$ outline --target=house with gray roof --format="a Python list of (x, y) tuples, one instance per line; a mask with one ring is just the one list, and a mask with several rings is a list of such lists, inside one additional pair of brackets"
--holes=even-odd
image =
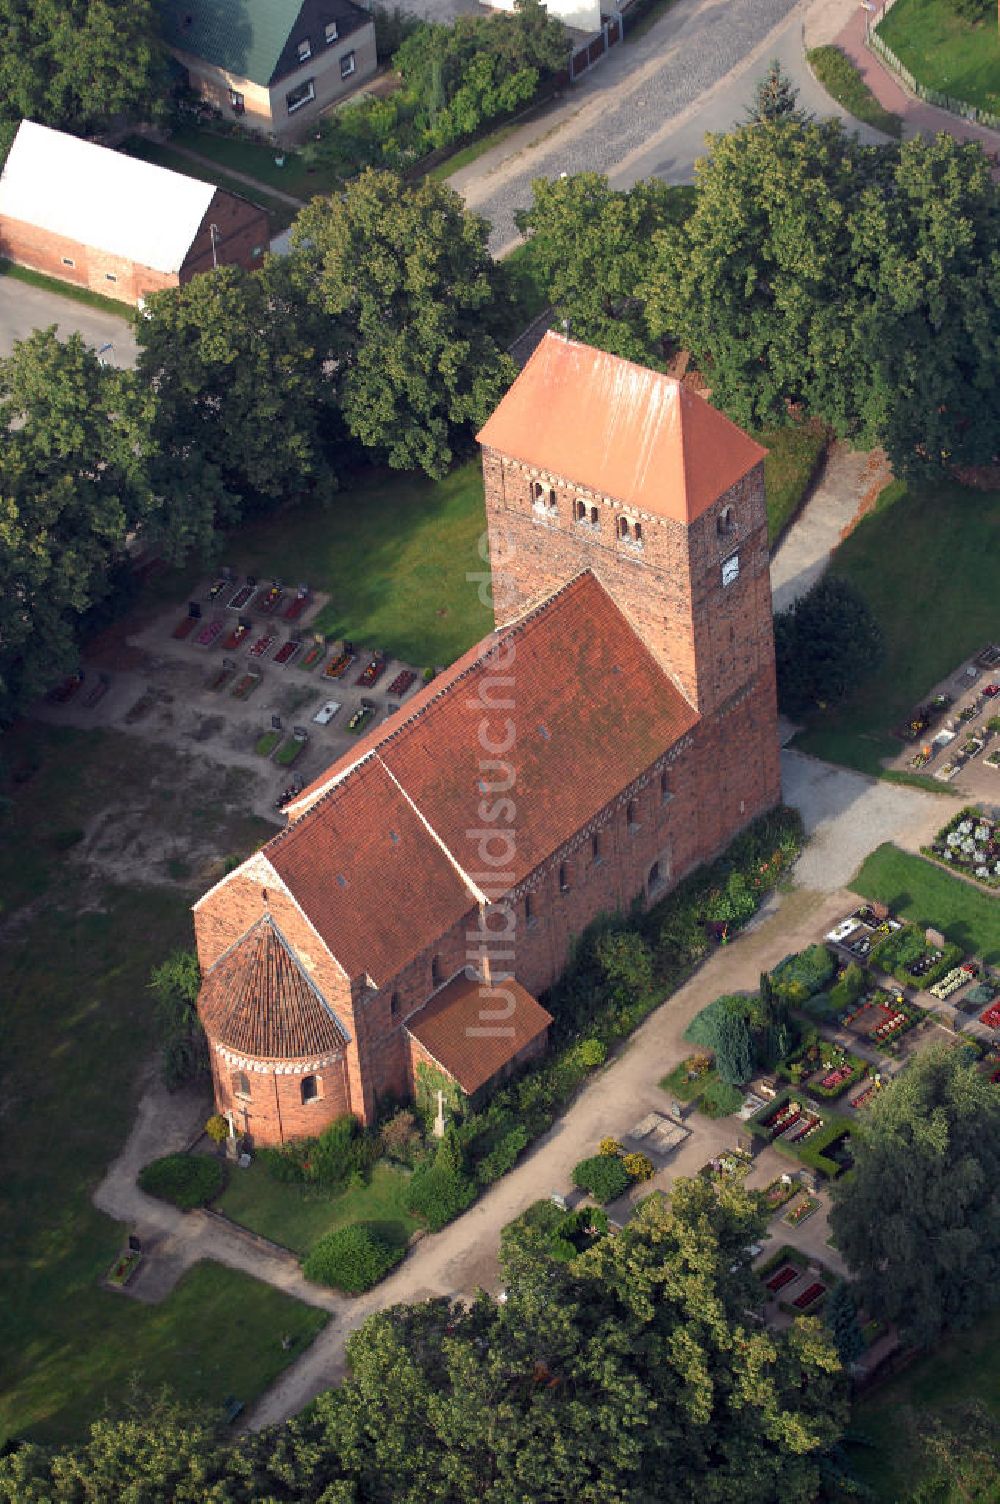
[(345, 97), (376, 72), (375, 29), (371, 14), (350, 0), (160, 0), (165, 40), (197, 93), (221, 110), (224, 118), (283, 140), (298, 139), (325, 108)]

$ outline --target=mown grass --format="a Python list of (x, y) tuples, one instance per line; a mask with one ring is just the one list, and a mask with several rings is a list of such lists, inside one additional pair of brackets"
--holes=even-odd
[[(331, 192), (341, 186), (339, 175), (331, 168), (309, 163), (300, 152), (288, 148), (281, 152), (272, 146), (267, 146), (241, 136), (225, 136), (212, 131), (189, 125), (176, 129), (170, 138), (174, 143), (209, 159), (223, 169), (244, 173), (263, 185), (279, 189), (304, 201), (318, 194)], [(284, 158), (283, 166), (279, 167), (275, 159), (281, 154)]]
[(851, 884), (852, 889), (867, 898), (885, 903), (896, 913), (924, 927), (931, 926), (941, 930), (947, 938), (989, 963), (1000, 963), (1000, 902), (924, 859), (905, 852), (886, 842), (869, 855)]
[(489, 151), (502, 144), (518, 127), (516, 123), (510, 123), (502, 126), (466, 146), (459, 149), (443, 161), (437, 164), (426, 173), (426, 177), (435, 181), (445, 180), (455, 173), (478, 159)]
[(884, 109), (869, 88), (853, 62), (836, 46), (828, 45), (809, 50), (807, 59), (817, 79), (831, 97), (856, 119), (890, 136), (901, 138), (902, 122), (900, 117)]
[[(0, 1346), (5, 1354), (0, 1381), (0, 1437), (76, 1438), (104, 1408), (124, 1405), (134, 1380), (146, 1391), (168, 1384), (181, 1396), (215, 1407), (233, 1389), (249, 1402), (316, 1331), (324, 1317), (251, 1280), (215, 1266), (197, 1267), (165, 1302), (151, 1309), (98, 1285), (123, 1245), (126, 1229), (94, 1209), (90, 1195), (127, 1138), (141, 1087), (140, 1072), (156, 1044), (152, 1002), (147, 985), (150, 967), (173, 948), (191, 944), (190, 904), (206, 875), (193, 873), (192, 888), (105, 880), (89, 860), (138, 811), (143, 841), (191, 823), (217, 842), (220, 853), (249, 850), (267, 827), (228, 809), (226, 770), (204, 778), (204, 793), (182, 801), (184, 755), (172, 750), (163, 760), (146, 744), (116, 733), (59, 731), (25, 721), (5, 734), (0, 887), (5, 934), (0, 957), (0, 985), (4, 999), (0, 1097), (5, 1106), (3, 1175), (0, 1190)], [(284, 1354), (279, 1339), (292, 1334), (297, 1345)], [(150, 844), (150, 875), (158, 863)], [(134, 864), (135, 849), (121, 852)]]
[(406, 473), (378, 472), (346, 486), (329, 509), (307, 505), (248, 526), (235, 537), (228, 562), (245, 571), (294, 583), (304, 581), (332, 596), (314, 628), (388, 653), (421, 666), (447, 665), (492, 628), (492, 615), (480, 596), (478, 577), (486, 568), (480, 546), (485, 534), (482, 470), (478, 461), (469, 461), (438, 482)]
[(282, 1183), (272, 1178), (261, 1164), (255, 1162), (245, 1171), (233, 1170), (227, 1188), (216, 1203), (218, 1210), (252, 1230), (300, 1254), (308, 1253), (318, 1238), (345, 1225), (360, 1221), (375, 1223), (393, 1244), (403, 1246), (422, 1223), (406, 1209), (409, 1178), (404, 1172), (382, 1164), (375, 1166), (369, 1183), (334, 1194), (321, 1188)]
[(861, 679), (855, 692), (837, 708), (812, 714), (794, 745), (801, 750), (878, 775), (883, 759), (897, 755), (901, 745), (891, 732), (931, 689), (998, 633), (997, 604), (1000, 591), (1000, 493), (976, 491), (945, 480), (916, 490), (895, 482), (882, 493), (875, 508), (836, 550), (831, 569), (853, 583), (866, 598), (883, 630), (886, 654), (874, 673)]
[(127, 322), (130, 311), (129, 305), (103, 296), (86, 288), (79, 287), (0, 258), (0, 276), (4, 276), (89, 306)]
[[(851, 1467), (883, 1504), (896, 1504), (915, 1497), (927, 1471), (919, 1442), (920, 1424), (933, 1417), (946, 1419), (950, 1410), (976, 1400), (1000, 1418), (1000, 1308), (979, 1319), (974, 1327), (951, 1336), (895, 1377), (866, 1391), (855, 1401), (850, 1430), (865, 1438), (866, 1445), (847, 1446)], [(972, 1496), (956, 1489), (931, 1494), (937, 1504), (959, 1504)], [(975, 1496), (985, 1502), (1000, 1497), (997, 1480), (981, 1479), (985, 1491)]]
[(878, 27), (879, 35), (916, 79), (928, 87), (996, 114), (1000, 114), (1000, 40), (995, 9), (979, 22), (971, 22), (958, 15), (949, 0), (899, 0)]

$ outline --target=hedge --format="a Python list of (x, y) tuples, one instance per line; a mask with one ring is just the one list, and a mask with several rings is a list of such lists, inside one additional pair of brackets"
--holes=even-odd
[(404, 1258), (405, 1248), (392, 1244), (371, 1224), (357, 1223), (338, 1228), (319, 1239), (303, 1263), (303, 1272), (311, 1281), (327, 1284), (351, 1294), (358, 1294), (370, 1289)]
[(223, 1163), (211, 1156), (175, 1153), (153, 1161), (140, 1172), (138, 1183), (142, 1190), (167, 1201), (185, 1211), (204, 1205), (214, 1199), (222, 1189), (225, 1177)]
[(620, 1157), (600, 1155), (581, 1160), (574, 1168), (572, 1174), (573, 1184), (587, 1192), (604, 1205), (625, 1193), (633, 1181)]

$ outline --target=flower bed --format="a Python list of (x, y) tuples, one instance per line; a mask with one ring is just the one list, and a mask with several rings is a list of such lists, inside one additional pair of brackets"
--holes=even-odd
[(387, 665), (384, 658), (377, 654), (372, 657), (355, 681), (356, 685), (366, 687), (372, 687), (382, 676), (386, 670)]
[(795, 1265), (785, 1264), (766, 1280), (766, 1288), (775, 1296), (778, 1292), (799, 1277), (800, 1271)]
[(300, 619), (312, 600), (312, 592), (307, 589), (303, 589), (298, 592), (295, 598), (291, 600), (282, 614), (285, 621), (294, 622)]
[(406, 669), (401, 671), (388, 686), (388, 694), (395, 697), (401, 697), (412, 685), (418, 676), (411, 670)]
[(813, 1197), (807, 1195), (786, 1212), (782, 1219), (783, 1223), (791, 1227), (796, 1227), (813, 1215), (820, 1208), (820, 1202)]
[(827, 1287), (822, 1282), (814, 1281), (791, 1302), (797, 1311), (804, 1311), (815, 1305), (826, 1292)]
[(283, 592), (280, 586), (275, 582), (269, 587), (262, 589), (259, 593), (255, 605), (258, 610), (265, 614), (271, 614), (277, 610), (283, 598)]
[(873, 1082), (850, 1101), (849, 1106), (859, 1112), (868, 1106), (877, 1094), (880, 1088), (875, 1082)]
[(945, 694), (940, 694), (931, 701), (917, 707), (910, 715), (906, 723), (897, 730), (896, 735), (904, 740), (911, 741), (918, 739), (934, 724), (942, 718), (952, 704), (952, 698)]
[(254, 593), (255, 587), (248, 584), (243, 584), (234, 594), (228, 602), (228, 609), (235, 610), (241, 610), (249, 603)]
[(223, 646), (224, 650), (231, 651), (236, 649), (247, 635), (249, 629), (244, 623), (239, 623), (229, 634), (224, 641)]
[(840, 1096), (865, 1075), (868, 1068), (866, 1061), (852, 1055), (846, 1055), (841, 1063), (832, 1065), (826, 1073), (813, 1079), (810, 1083), (810, 1090), (827, 1099), (834, 1099)]
[(278, 650), (274, 659), (275, 664), (281, 666), (288, 666), (302, 648), (301, 640), (291, 639), (283, 644)]
[(892, 998), (886, 992), (880, 990), (864, 999), (858, 1008), (844, 1016), (843, 1023), (851, 1032), (876, 1044), (889, 1044), (918, 1021), (921, 1012), (906, 1002), (900, 993)]
[(215, 579), (208, 592), (208, 599), (213, 602), (228, 589), (232, 587), (232, 577), (229, 575), (223, 575)]
[(325, 655), (325, 643), (313, 643), (307, 649), (298, 667), (305, 671), (310, 671), (315, 668)]
[(179, 622), (174, 628), (172, 633), (172, 637), (177, 640), (184, 640), (190, 635), (194, 628), (198, 618), (188, 615)]
[(376, 706), (368, 701), (363, 701), (358, 710), (354, 712), (347, 724), (347, 730), (355, 734), (360, 734), (373, 718), (376, 712)]
[(233, 697), (242, 700), (247, 699), (262, 682), (262, 675), (257, 670), (251, 670), (241, 675), (232, 689), (231, 693)]
[(141, 1263), (143, 1255), (140, 1251), (126, 1251), (117, 1259), (105, 1277), (106, 1283), (120, 1288), (126, 1286)]
[(293, 736), (287, 739), (277, 752), (274, 759), (275, 763), (281, 766), (286, 767), (293, 765), (301, 754), (306, 744), (306, 738)]
[(254, 748), (256, 754), (262, 757), (270, 757), (280, 741), (282, 735), (281, 731), (272, 730), (261, 735)]
[[(985, 815), (975, 807), (966, 807), (941, 829), (930, 846), (923, 848), (924, 854), (993, 890), (1000, 887), (1000, 823)], [(992, 766), (1000, 765), (997, 753), (991, 753), (987, 761)], [(982, 749), (982, 742), (975, 738), (977, 751)]]
[(347, 671), (354, 660), (355, 656), (353, 652), (343, 651), (329, 662), (324, 670), (324, 677), (335, 679), (341, 678)]
[(988, 1027), (995, 1029), (1000, 1029), (1000, 1002), (996, 1002), (986, 1009), (980, 1015), (980, 1020)]
[(234, 669), (227, 667), (220, 667), (208, 680), (206, 685), (207, 691), (219, 693), (234, 678)]
[(250, 656), (253, 658), (262, 658), (266, 656), (275, 641), (275, 637), (273, 633), (265, 633), (256, 640), (252, 645), (250, 649)]
[(929, 994), (939, 1001), (945, 1001), (961, 988), (966, 985), (978, 975), (978, 969), (974, 962), (966, 962), (948, 973), (938, 982), (929, 988)]
[(902, 983), (924, 990), (938, 981), (962, 959), (962, 948), (950, 942), (942, 948), (929, 945), (915, 926), (906, 925), (880, 938), (872, 954), (873, 963), (882, 970), (892, 974)]
[(224, 623), (222, 619), (215, 619), (202, 626), (195, 638), (195, 646), (208, 648), (213, 645), (224, 630)]
[(797, 1194), (800, 1189), (800, 1185), (789, 1177), (778, 1176), (761, 1193), (769, 1213), (776, 1212)]

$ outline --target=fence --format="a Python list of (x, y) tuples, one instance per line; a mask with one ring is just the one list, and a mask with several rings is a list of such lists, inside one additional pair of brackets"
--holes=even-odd
[(602, 20), (602, 28), (588, 42), (571, 55), (569, 63), (569, 82), (574, 82), (579, 76), (602, 58), (610, 48), (622, 39), (622, 18), (616, 17)]
[(1000, 132), (1000, 117), (963, 101), (928, 87), (915, 78), (878, 34), (878, 27), (895, 4), (897, 0), (886, 0), (875, 17), (866, 19), (866, 45), (893, 71), (908, 90), (920, 99), (968, 121)]

